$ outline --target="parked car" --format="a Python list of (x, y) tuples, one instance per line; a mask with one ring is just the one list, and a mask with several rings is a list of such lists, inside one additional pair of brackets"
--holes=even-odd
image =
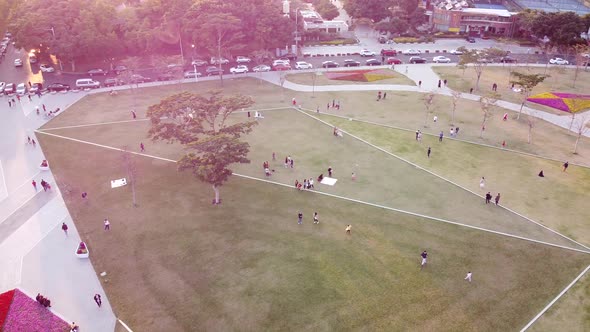
[(346, 67), (356, 67), (361, 65), (362, 64), (358, 61), (357, 61), (350, 59), (345, 59), (344, 62), (343, 66)]
[(92, 69), (87, 72), (87, 73), (89, 76), (98, 75), (102, 75), (104, 76), (108, 73), (105, 70), (101, 69)]
[(566, 60), (562, 58), (553, 58), (549, 60), (550, 65), (551, 64), (564, 65), (569, 65), (569, 61)]
[(236, 58), (236, 62), (241, 64), (242, 63), (250, 63), (251, 61), (251, 59), (247, 57), (243, 56), (237, 56)]
[(137, 74), (133, 74), (130, 78), (130, 83), (135, 84), (142, 83), (151, 82), (153, 81), (152, 78), (141, 76), (143, 75)]
[(279, 63), (275, 65), (273, 65), (273, 70), (278, 71), (292, 70), (290, 64), (286, 63)]
[(478, 62), (486, 64), (491, 63), (493, 63), (493, 60), (488, 58), (481, 58), (477, 60)]
[(238, 65), (238, 66), (230, 68), (230, 73), (234, 74), (245, 73), (249, 72), (249, 70), (247, 66), (245, 65)]
[(313, 69), (313, 68), (312, 64), (305, 62), (301, 61), (297, 61), (295, 65), (295, 69)]
[(23, 65), (23, 61), (20, 59), (15, 59), (14, 62), (14, 66), (17, 67), (22, 67)]
[(104, 85), (105, 87), (109, 87), (121, 85), (124, 85), (124, 81), (118, 78), (107, 78), (106, 80), (105, 78)]
[(281, 56), (282, 59), (295, 60), (297, 59), (297, 55), (293, 53), (288, 53)]
[(159, 74), (156, 78), (157, 81), (169, 81), (174, 79), (175, 78), (173, 74), (169, 72), (167, 72)]
[(518, 60), (514, 58), (509, 56), (504, 56), (499, 59), (499, 62), (504, 63), (516, 63), (517, 61)]
[(41, 64), (39, 67), (41, 71), (41, 72), (50, 73), (54, 72), (55, 70), (53, 66), (45, 64)]
[(210, 62), (211, 65), (219, 65), (220, 63), (223, 64), (228, 64), (229, 62), (229, 60), (224, 58), (211, 57)]
[(24, 95), (27, 91), (26, 85), (25, 83), (21, 83), (17, 85), (16, 90), (16, 94), (19, 95)]
[(386, 36), (382, 35), (378, 37), (378, 42), (382, 44), (385, 44), (387, 42), (388, 38)]
[(205, 73), (206, 71), (207, 76), (220, 75), (224, 74), (223, 73), (223, 69), (219, 69), (218, 67), (213, 66), (209, 66), (208, 68), (207, 66)]
[(468, 36), (467, 38), (466, 36), (466, 40), (470, 43), (474, 43), (476, 42), (475, 38), (471, 37)]
[(451, 59), (443, 56), (437, 56), (433, 58), (433, 62), (436, 63), (450, 63), (451, 61)]
[(206, 66), (208, 64), (207, 61), (200, 59), (196, 59), (191, 62), (191, 65), (199, 67), (204, 66)]
[(16, 89), (15, 84), (13, 83), (6, 83), (6, 84), (4, 88), (4, 92), (6, 95), (15, 93)]
[(427, 61), (427, 59), (417, 56), (413, 56), (409, 58), (409, 63), (413, 64), (422, 63), (426, 63)]
[(392, 57), (388, 57), (390, 58), (387, 58), (387, 64), (402, 64), (402, 61), (400, 59)]
[(370, 66), (374, 66), (381, 65), (381, 61), (380, 61), (376, 59), (373, 58), (371, 59), (366, 60), (365, 65)]
[(368, 49), (364, 49), (360, 51), (360, 56), (365, 57), (371, 57), (375, 56), (375, 52), (367, 50)]
[(47, 86), (47, 90), (51, 92), (54, 91), (68, 91), (70, 90), (70, 86), (66, 84), (60, 83), (53, 83)]
[(29, 89), (29, 93), (31, 93), (35, 94), (43, 90), (43, 84), (41, 83), (32, 83), (31, 87)]
[(420, 55), (421, 53), (421, 51), (412, 49), (409, 49), (402, 52), (402, 53), (406, 55)]
[(201, 77), (202, 75), (201, 73), (197, 71), (192, 70), (190, 71), (185, 71), (183, 75), (183, 76), (185, 79)]
[(6, 83), (4, 82), (0, 82), (0, 93), (4, 93), (3, 92), (6, 86)]
[(81, 79), (77, 79), (76, 82), (76, 87), (80, 89), (93, 88), (99, 88), (101, 83), (90, 78), (83, 78)]
[(114, 72), (118, 75), (123, 72), (127, 71), (127, 67), (123, 65), (119, 65), (115, 66), (113, 70), (114, 70)]
[(463, 55), (463, 52), (462, 51), (457, 49), (454, 49), (452, 50), (448, 53), (455, 55)]
[(333, 61), (326, 61), (322, 62), (322, 67), (325, 68), (334, 68), (339, 67), (339, 64)]
[(271, 70), (271, 67), (267, 65), (259, 65), (257, 66), (256, 66), (252, 69), (254, 73), (255, 72), (267, 72)]
[(290, 64), (290, 60), (286, 59), (276, 59), (278, 60), (274, 60), (272, 65), (275, 66), (281, 64), (291, 65)]
[(384, 56), (395, 56), (397, 55), (397, 51), (392, 49), (382, 49), (380, 53)]

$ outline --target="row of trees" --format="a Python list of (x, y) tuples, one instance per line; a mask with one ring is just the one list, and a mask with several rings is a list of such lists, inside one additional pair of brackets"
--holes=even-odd
[(9, 15), (10, 29), (15, 37), (17, 48), (40, 49), (54, 54), (61, 60), (71, 63), (74, 71), (76, 62), (85, 59), (108, 59), (131, 55), (180, 53), (182, 48), (187, 57), (197, 54), (205, 56), (222, 54), (226, 56), (238, 54), (249, 54), (257, 50), (267, 50), (279, 47), (283, 48), (293, 40), (294, 22), (282, 14), (280, 2), (271, 0), (152, 0), (131, 2), (125, 5), (112, 1), (58, 0), (49, 2), (42, 0), (30, 0), (18, 3)]
[(332, 20), (340, 15), (337, 7), (330, 1), (332, 0), (313, 0), (312, 3), (315, 9), (324, 19), (328, 20)]
[(540, 39), (549, 38), (545, 45), (548, 48), (556, 48), (563, 52), (575, 45), (580, 44), (587, 44), (587, 41), (581, 38), (580, 34), (587, 31), (590, 26), (590, 14), (580, 16), (573, 12), (553, 12), (549, 13), (542, 11), (527, 9), (518, 14), (516, 24), (518, 33), (525, 37), (533, 35)]
[(414, 28), (426, 22), (425, 9), (418, 6), (418, 2), (414, 0), (344, 0), (344, 8), (353, 19), (367, 18), (376, 23), (375, 29), (395, 33), (405, 33), (409, 28)]

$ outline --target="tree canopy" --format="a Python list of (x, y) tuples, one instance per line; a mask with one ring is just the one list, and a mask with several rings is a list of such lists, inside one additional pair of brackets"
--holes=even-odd
[(349, 15), (354, 18), (366, 18), (370, 19), (374, 22), (378, 22), (390, 16), (391, 12), (388, 10), (391, 5), (391, 0), (346, 0), (344, 3), (344, 8)]

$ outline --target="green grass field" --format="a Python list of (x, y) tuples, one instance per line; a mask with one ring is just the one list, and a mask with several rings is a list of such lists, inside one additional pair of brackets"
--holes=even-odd
[[(539, 159), (465, 143), (445, 141), (427, 161), (424, 146), (439, 144), (426, 136), (421, 146), (413, 140), (413, 133), (372, 126), (321, 115), (324, 119), (436, 174), (437, 177), (347, 135), (339, 139), (332, 135), (332, 128), (303, 113), (290, 109), (264, 111), (265, 118), (247, 138), (251, 145), (250, 164), (235, 166), (234, 172), (254, 177), (250, 179), (234, 176), (221, 189), (222, 205), (211, 206), (212, 188), (176, 171), (176, 164), (146, 156), (132, 156), (138, 170), (137, 188), (139, 208), (132, 207), (130, 186), (111, 190), (108, 181), (126, 176), (119, 151), (38, 133), (40, 142), (59, 183), (66, 183), (75, 190), (64, 197), (81, 235), (93, 249), (92, 262), (97, 271), (110, 271), (103, 284), (117, 316), (138, 331), (180, 330), (392, 330), (491, 331), (520, 329), (590, 263), (589, 255), (397, 212), (384, 207), (400, 209), (576, 248), (574, 244), (500, 207), (485, 205), (482, 198), (440, 178), (449, 179), (473, 191), (478, 191), (479, 171), (490, 172), (489, 190), (501, 188), (506, 206), (521, 209), (516, 197), (539, 186), (526, 179), (526, 167), (536, 167)], [(147, 121), (133, 121), (75, 128), (47, 129), (65, 126), (130, 120), (129, 109), (133, 104), (131, 93), (117, 96), (95, 95), (82, 100), (43, 128), (49, 133), (136, 152), (140, 141), (146, 143), (147, 155), (176, 159), (183, 153), (180, 146), (147, 141)], [(245, 79), (226, 83), (226, 92), (246, 91), (257, 100), (256, 109), (281, 107), (281, 90)], [(334, 188), (316, 183), (316, 192), (299, 192), (292, 187), (294, 180), (327, 174), (327, 166), (333, 166), (338, 181)], [(561, 190), (568, 194), (587, 174), (572, 167), (568, 180), (550, 177), (546, 188), (549, 198)], [(165, 94), (164, 90), (141, 90), (136, 96), (138, 114)], [(268, 159), (275, 170), (268, 184), (262, 171), (262, 162)], [(501, 180), (486, 163), (492, 161), (509, 175)], [(429, 250), (429, 265), (420, 271), (420, 251)], [(285, 169), (281, 162), (287, 154), (295, 158), (295, 169)], [(101, 230), (104, 216), (112, 222), (111, 232)], [(473, 283), (462, 280), (469, 269), (475, 274)], [(311, 216), (317, 210), (322, 223), (313, 226)], [(79, 192), (88, 191), (90, 199), (83, 203), (79, 198)], [(304, 212), (304, 225), (297, 225), (297, 212)], [(539, 207), (547, 201), (532, 199), (529, 204)], [(578, 226), (567, 224), (568, 230), (578, 236)], [(350, 237), (343, 230), (348, 223), (354, 226)], [(306, 103), (310, 97), (304, 94), (293, 94)], [(200, 92), (217, 83), (198, 85)], [(372, 93), (358, 94), (367, 100), (374, 98)], [(235, 115), (236, 121), (247, 118), (243, 113)], [(279, 159), (271, 162), (272, 151)], [(354, 170), (357, 182), (349, 177)], [(570, 204), (584, 204), (580, 199)]]

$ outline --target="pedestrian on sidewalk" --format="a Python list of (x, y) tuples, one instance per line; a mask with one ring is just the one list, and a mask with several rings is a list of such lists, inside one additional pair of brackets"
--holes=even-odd
[(498, 193), (495, 198), (495, 204), (498, 205), (499, 205), (500, 197), (500, 193)]
[(35, 190), (36, 192), (37, 190), (37, 184), (35, 180), (32, 180), (32, 184)]
[(421, 260), (421, 269), (423, 269), (427, 263), (427, 257), (428, 255), (426, 250), (425, 250), (420, 254), (422, 255), (420, 255), (422, 259)]
[(427, 157), (430, 158), (431, 151), (431, 147), (428, 147), (427, 153)]
[(447, 85), (447, 79), (443, 79), (445, 80), (443, 81), (445, 88)]
[(297, 103), (295, 98), (292, 98), (292, 105), (295, 106), (296, 106)]
[(418, 82), (419, 88), (421, 88), (422, 81), (421, 80)]
[(46, 112), (46, 108), (45, 104), (42, 104), (42, 109), (43, 107), (44, 112)]
[(36, 148), (36, 142), (33, 138), (32, 140), (32, 143), (34, 148)]
[(103, 222), (104, 224), (104, 229), (105, 231), (110, 230), (110, 223), (108, 219), (106, 217)]
[(470, 94), (472, 94), (474, 89), (472, 88), (470, 88)]
[(31, 101), (32, 101), (31, 95), (30, 94), (28, 95), (27, 96), (30, 102)]
[(143, 143), (141, 141), (140, 146), (141, 152), (145, 152), (145, 147)]
[(566, 171), (569, 166), (569, 161), (566, 161), (563, 165), (563, 172), (567, 172)]
[(132, 118), (135, 119), (137, 118), (136, 113), (133, 109), (131, 112), (132, 114)]
[(441, 88), (441, 81), (439, 78), (438, 83), (438, 88)]
[(16, 96), (18, 101), (21, 102), (21, 99), (20, 95), (17, 94)]
[(27, 136), (28, 144), (31, 144), (31, 140), (30, 136)]
[(385, 91), (383, 94), (383, 98), (385, 101), (387, 93)]
[(13, 107), (12, 106), (11, 100), (8, 100), (9, 107)]
[(381, 91), (378, 91), (377, 97), (377, 101), (381, 100), (382, 95)]
[(334, 98), (332, 102), (332, 107), (334, 108), (335, 107), (336, 101)]
[(99, 308), (100, 308), (102, 304), (101, 295), (97, 293), (97, 294), (94, 295), (94, 300), (97, 304)]
[(469, 272), (467, 273), (465, 278), (464, 279), (464, 280), (468, 280), (470, 283), (472, 280), (472, 273), (471, 271), (467, 271)]
[(68, 227), (66, 223), (64, 222), (63, 221), (61, 229), (63, 230), (66, 236), (68, 236)]

